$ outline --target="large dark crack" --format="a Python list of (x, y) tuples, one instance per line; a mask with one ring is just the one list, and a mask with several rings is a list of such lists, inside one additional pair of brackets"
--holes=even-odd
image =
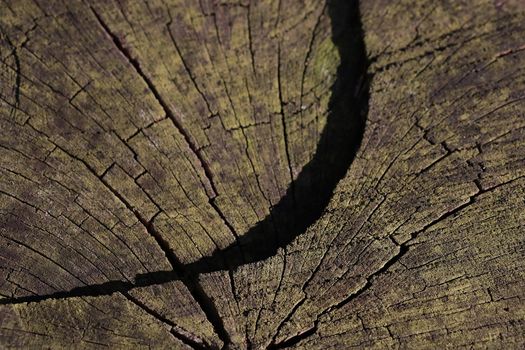
[[(311, 336), (316, 333), (321, 318), (325, 315), (335, 310), (340, 309), (365, 293), (373, 286), (373, 282), (380, 276), (386, 273), (393, 265), (397, 263), (410, 251), (411, 243), (418, 238), (420, 234), (426, 232), (431, 228), (444, 221), (459, 215), (459, 213), (475, 203), (480, 195), (493, 191), (501, 187), (512, 183), (522, 178), (522, 176), (488, 188), (482, 188), (477, 179), (474, 182), (478, 190), (465, 201), (454, 208), (445, 212), (437, 218), (433, 220), (417, 231), (411, 233), (409, 238), (400, 244), (397, 244), (392, 237), (391, 240), (399, 247), (398, 251), (377, 270), (366, 278), (366, 282), (361, 287), (336, 304), (331, 306), (320, 313), (313, 322), (312, 326), (296, 335), (290, 337), (281, 342), (271, 345), (270, 348), (275, 349), (281, 349), (290, 347)], [(301, 302), (294, 307), (294, 312), (303, 303)], [(287, 320), (282, 322), (283, 325)]]
[(171, 328), (170, 333), (176, 338), (192, 348), (200, 350), (213, 348), (213, 346), (209, 344), (205, 341), (187, 332), (179, 327), (173, 322), (152, 309), (133, 296), (126, 292), (121, 293), (131, 302), (143, 310), (154, 318), (167, 325)]
[(4, 34), (2, 28), (0, 28), (0, 34), (2, 34), (3, 40), (5, 37), (6, 42), (11, 48), (11, 54), (13, 57), (15, 66), (14, 68), (15, 74), (15, 79), (14, 94), (15, 100), (13, 106), (13, 108), (11, 112), (13, 117), (20, 105), (20, 94), (21, 78), (22, 74), (21, 73), (21, 69), (20, 58), (18, 52), (19, 48), (10, 40), (8, 36)]
[[(155, 228), (152, 220), (148, 222), (133, 208), (116, 191), (106, 184), (107, 187), (135, 214), (138, 219), (146, 228), (148, 232), (155, 240), (165, 254), (173, 269), (173, 280), (180, 279), (188, 289), (205, 314), (208, 320), (213, 326), (220, 339), (226, 344), (230, 343), (229, 336), (225, 329), (221, 318), (214, 304), (206, 294), (199, 282), (196, 275), (184, 274), (184, 267), (171, 248), (168, 243)], [(118, 37), (114, 34), (96, 11), (92, 7), (91, 10), (104, 30), (110, 37), (119, 51), (123, 54), (146, 84), (166, 114), (172, 121), (184, 138), (189, 147), (199, 160), (200, 164), (216, 196), (217, 193), (209, 167), (198, 151), (190, 136), (181, 125), (158, 91), (154, 84), (142, 70), (138, 61), (132, 57), (129, 51), (122, 43)], [(213, 206), (222, 218), (224, 217), (221, 211), (215, 206)]]
[[(322, 133), (315, 153), (309, 163), (305, 165), (290, 184), (284, 196), (272, 207), (268, 216), (238, 238), (245, 260), (239, 263), (237, 243), (232, 245), (185, 267), (197, 273), (203, 273), (236, 268), (240, 265), (264, 260), (275, 255), (279, 249), (284, 248), (316, 221), (320, 217), (327, 205), (337, 184), (345, 174), (353, 160), (362, 139), (368, 107), (368, 66), (358, 10), (358, 1), (329, 0), (326, 5), (332, 24), (332, 39), (339, 51), (340, 62), (335, 83), (332, 87), (327, 123)], [(275, 228), (279, 229), (277, 242), (273, 243), (268, 239)]]
[[(198, 275), (218, 271), (229, 271), (230, 275), (241, 265), (263, 260), (275, 255), (280, 248), (284, 248), (320, 218), (329, 201), (336, 186), (350, 166), (361, 142), (368, 108), (368, 66), (357, 0), (328, 0), (326, 7), (332, 23), (332, 38), (340, 57), (336, 80), (332, 88), (326, 125), (321, 135), (314, 155), (291, 182), (285, 195), (272, 207), (269, 215), (240, 237), (229, 227), (237, 239), (235, 243), (193, 263), (183, 264), (177, 258), (167, 242), (155, 228), (152, 220), (147, 221), (115, 190), (101, 177), (95, 174), (128, 209), (137, 217), (165, 254), (172, 267), (171, 271), (158, 271), (137, 275), (134, 281), (110, 281), (105, 283), (80, 287), (47, 295), (36, 295), (0, 300), (0, 304), (15, 304), (73, 297), (110, 295), (117, 292), (127, 295), (131, 289), (180, 280), (185, 284), (226, 347), (231, 343), (218, 311), (213, 302), (203, 290), (198, 280)], [(144, 81), (165, 112), (180, 132), (191, 150), (196, 156), (216, 196), (217, 192), (209, 166), (203, 158), (191, 137), (182, 126), (151, 80), (143, 71), (139, 63), (93, 8), (93, 13), (104, 30), (127, 60)], [(314, 328), (273, 347), (287, 346), (314, 333)], [(268, 234), (279, 229), (276, 242), (268, 241)], [(211, 198), (210, 203), (224, 221), (228, 222)], [(239, 259), (239, 248), (243, 253), (243, 259)], [(283, 112), (283, 125), (285, 117)]]

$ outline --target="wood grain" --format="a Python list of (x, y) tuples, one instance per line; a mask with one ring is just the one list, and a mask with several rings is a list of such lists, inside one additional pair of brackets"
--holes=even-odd
[(0, 12), (0, 348), (226, 348), (230, 349), (291, 348), (522, 348), (525, 344), (524, 268), (525, 182), (525, 94), (525, 6), (521, 0), (400, 1), (228, 0), (80, 1), (2, 0)]

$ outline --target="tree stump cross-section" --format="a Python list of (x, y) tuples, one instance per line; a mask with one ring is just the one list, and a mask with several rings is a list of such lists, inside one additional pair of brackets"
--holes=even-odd
[(115, 0), (1, 0), (0, 7), (0, 339), (1, 348), (226, 348), (230, 349), (291, 348), (522, 348), (525, 344), (524, 265), (525, 227), (525, 4), (519, 0), (434, 1), (338, 0)]

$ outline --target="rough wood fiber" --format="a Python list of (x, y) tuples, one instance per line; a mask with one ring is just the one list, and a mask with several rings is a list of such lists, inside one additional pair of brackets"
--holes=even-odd
[(456, 347), (522, 348), (525, 344), (524, 266), (525, 184), (525, 56), (525, 4), (520, 1), (362, 1), (269, 0), (81, 1), (0, 1), (0, 347), (27, 348), (149, 347), (154, 348), (429, 348)]

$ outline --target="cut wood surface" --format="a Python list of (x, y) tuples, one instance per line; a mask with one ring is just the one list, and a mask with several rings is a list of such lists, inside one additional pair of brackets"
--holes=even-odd
[(525, 341), (525, 3), (520, 0), (399, 1), (379, 0), (192, 0), (116, 1), (0, 0), (0, 348), (225, 348), (229, 349), (468, 348), (524, 348)]

